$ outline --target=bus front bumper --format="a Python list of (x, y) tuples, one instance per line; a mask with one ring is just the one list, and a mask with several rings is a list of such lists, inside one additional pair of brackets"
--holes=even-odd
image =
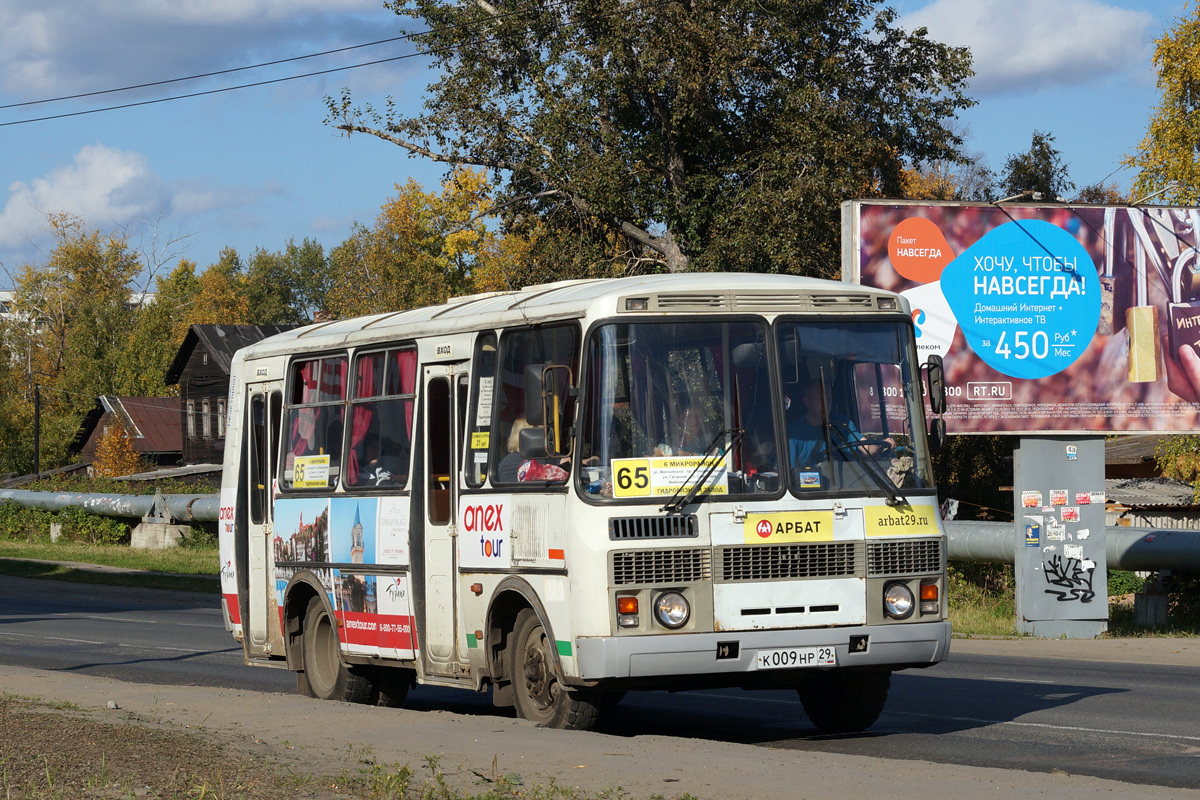
[(759, 652), (788, 648), (833, 647), (838, 667), (909, 667), (935, 664), (948, 656), (950, 641), (950, 623), (944, 622), (809, 629), (751, 630), (707, 633), (584, 638), (576, 639), (576, 665), (582, 680), (664, 677), (675, 675), (708, 675), (716, 673), (753, 673), (759, 671)]

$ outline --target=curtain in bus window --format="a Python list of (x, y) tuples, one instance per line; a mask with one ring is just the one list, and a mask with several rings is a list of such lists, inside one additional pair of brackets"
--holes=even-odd
[(359, 398), (376, 397), (383, 394), (382, 387), (384, 368), (384, 354), (379, 352), (360, 355), (357, 359), (357, 372), (354, 397)]
[(316, 402), (318, 397), (316, 378), (318, 361), (308, 361), (301, 364), (299, 379), (296, 383), (296, 389), (293, 393), (292, 404), (307, 404)]
[(320, 389), (318, 402), (336, 402), (345, 399), (345, 376), (347, 360), (344, 356), (323, 359), (320, 374)]
[[(389, 383), (390, 385), (392, 376), (396, 376), (396, 385), (394, 390), (389, 384), (388, 395), (401, 394), (414, 394), (416, 384), (416, 349), (405, 349), (394, 351), (394, 362), (389, 373)], [(404, 403), (406, 432), (411, 441), (413, 418), (413, 404), (410, 400)]]
[[(364, 440), (370, 427), (374, 412), (369, 404), (355, 405), (352, 413), (350, 445), (347, 461), (347, 480), (352, 486), (359, 482), (360, 465), (364, 458)], [(370, 353), (358, 357), (356, 361), (357, 368), (356, 372), (355, 393), (356, 398), (377, 396), (381, 380), (383, 353)]]

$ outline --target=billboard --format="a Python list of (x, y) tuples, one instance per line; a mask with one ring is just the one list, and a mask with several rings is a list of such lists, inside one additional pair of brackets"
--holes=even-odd
[(945, 359), (949, 409), (944, 416), (950, 433), (1037, 432), (1186, 432), (1200, 430), (1200, 265), (1197, 254), (1200, 208), (943, 203), (891, 201), (854, 201), (843, 204), (843, 240), (851, 278), (861, 284), (898, 292), (910, 301), (921, 357), (935, 352)]

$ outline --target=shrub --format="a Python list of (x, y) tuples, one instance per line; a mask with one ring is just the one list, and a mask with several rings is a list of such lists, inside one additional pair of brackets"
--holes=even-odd
[(11, 541), (50, 542), (50, 528), (53, 523), (60, 523), (62, 540), (93, 544), (120, 544), (129, 542), (131, 529), (127, 523), (119, 519), (91, 514), (80, 508), (69, 508), (57, 513), (40, 509), (25, 508), (11, 502), (0, 503), (0, 539)]

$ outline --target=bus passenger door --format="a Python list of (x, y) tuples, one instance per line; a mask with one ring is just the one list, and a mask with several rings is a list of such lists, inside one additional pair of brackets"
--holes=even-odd
[(249, 386), (248, 423), (246, 427), (245, 468), (248, 511), (248, 555), (249, 569), (246, 650), (249, 656), (264, 657), (283, 654), (273, 573), (273, 528), (272, 519), (273, 486), (279, 449), (279, 430), (282, 407), (282, 388), (279, 381)]
[(419, 644), (428, 674), (460, 675), (457, 641), (457, 511), (459, 486), (457, 445), (460, 414), (455, 409), (466, 401), (455, 388), (459, 378), (466, 374), (466, 363), (457, 365), (437, 365), (425, 367), (423, 396), (425, 425), (424, 484), (425, 532), (424, 553), (424, 640)]

